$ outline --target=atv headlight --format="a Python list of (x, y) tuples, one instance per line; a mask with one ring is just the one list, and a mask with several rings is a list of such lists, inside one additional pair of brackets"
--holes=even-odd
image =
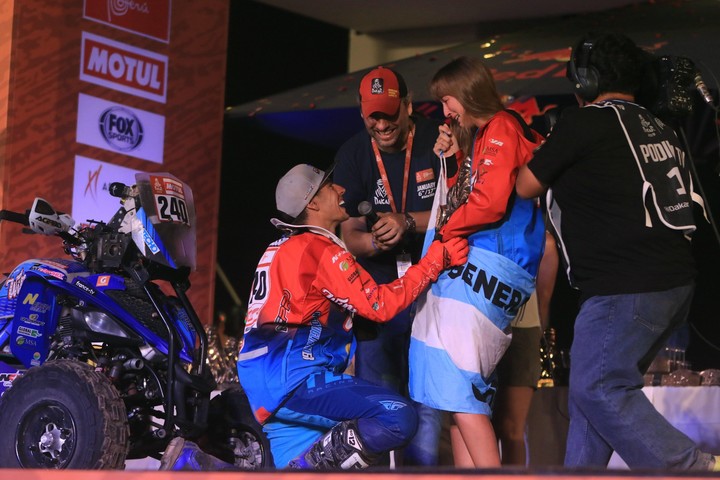
[(100, 311), (85, 311), (83, 317), (86, 324), (92, 331), (125, 338), (131, 338), (130, 336), (122, 326), (110, 316)]

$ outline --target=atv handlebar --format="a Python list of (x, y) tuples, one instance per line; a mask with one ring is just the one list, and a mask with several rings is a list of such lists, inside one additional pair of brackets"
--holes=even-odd
[(7, 210), (0, 210), (0, 221), (9, 221), (14, 223), (18, 223), (22, 225), (28, 226), (29, 224), (28, 213), (22, 214), (14, 212)]

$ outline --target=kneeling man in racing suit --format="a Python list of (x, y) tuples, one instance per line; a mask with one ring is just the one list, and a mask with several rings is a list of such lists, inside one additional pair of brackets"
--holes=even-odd
[[(400, 278), (386, 285), (378, 285), (355, 260), (335, 233), (339, 224), (349, 218), (343, 206), (344, 189), (328, 180), (332, 170), (324, 172), (305, 163), (291, 169), (277, 184), (276, 204), (284, 220), (272, 219), (272, 224), (286, 232), (285, 236), (269, 245), (257, 268), (248, 306), (243, 344), (238, 359), (238, 375), (255, 415), (269, 438), (276, 468), (329, 469), (355, 469), (369, 467), (385, 452), (403, 447), (411, 440), (417, 427), (417, 414), (407, 399), (390, 390), (344, 373), (355, 348), (351, 319), (355, 313), (377, 322), (388, 321), (414, 301), (443, 270), (466, 263), (468, 252), (467, 239), (456, 238), (445, 243), (436, 240), (423, 258)], [(233, 468), (202, 452), (193, 443), (177, 438), (172, 441), (163, 457), (161, 469), (190, 470)]]

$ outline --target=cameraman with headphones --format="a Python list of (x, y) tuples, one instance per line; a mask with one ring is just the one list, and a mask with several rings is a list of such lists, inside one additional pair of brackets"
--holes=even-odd
[(548, 189), (548, 208), (565, 261), (571, 285), (581, 291), (581, 306), (575, 322), (569, 388), (570, 422), (565, 460), (566, 467), (606, 467), (614, 450), (632, 468), (720, 470), (717, 457), (699, 450), (695, 443), (661, 417), (642, 391), (643, 376), (653, 358), (674, 330), (686, 322), (692, 299), (696, 270), (691, 250), (690, 235), (695, 230), (692, 207), (695, 196), (685, 154), (675, 132), (634, 100), (651, 57), (624, 35), (605, 33), (585, 35), (573, 49), (567, 72), (581, 107), (563, 116), (530, 162), (520, 170), (516, 186), (517, 193), (524, 198), (536, 197)]

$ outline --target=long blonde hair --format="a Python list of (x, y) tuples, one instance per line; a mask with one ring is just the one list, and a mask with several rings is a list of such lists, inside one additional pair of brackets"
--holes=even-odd
[[(465, 112), (475, 118), (483, 118), (490, 117), (505, 108), (497, 91), (494, 79), (490, 70), (483, 62), (476, 58), (463, 56), (455, 59), (436, 72), (430, 83), (429, 89), (432, 96), (439, 100), (446, 96), (455, 97), (465, 110)], [(472, 127), (460, 128), (454, 120), (451, 126), (461, 149), (466, 155), (471, 153), (472, 142), (476, 128)]]

